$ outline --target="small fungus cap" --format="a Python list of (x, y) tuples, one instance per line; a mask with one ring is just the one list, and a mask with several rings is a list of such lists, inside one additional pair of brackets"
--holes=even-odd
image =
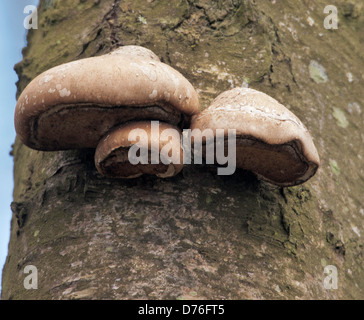
[[(145, 174), (155, 175), (161, 178), (168, 178), (176, 175), (183, 169), (183, 152), (180, 141), (181, 137), (181, 130), (174, 126), (166, 123), (160, 122), (156, 133), (153, 129), (150, 121), (139, 121), (125, 124), (111, 130), (100, 142), (96, 149), (95, 156), (95, 165), (99, 173), (107, 177), (116, 178), (135, 178)], [(148, 153), (148, 163), (140, 164), (132, 164), (129, 157), (129, 149), (136, 144), (141, 149), (145, 149)], [(156, 145), (156, 150), (154, 150), (158, 155), (158, 163), (152, 163), (151, 158), (151, 151)], [(163, 156), (163, 151), (164, 147), (168, 154), (168, 158)], [(171, 132), (173, 137), (167, 137)]]
[(159, 61), (158, 57), (149, 50), (141, 47), (130, 46), (117, 49), (111, 53), (102, 56), (87, 58), (63, 64), (44, 72), (31, 81), (21, 94), (17, 102), (14, 119), (16, 131), (21, 141), (31, 148), (41, 150), (61, 150), (83, 148), (95, 148), (99, 140), (114, 126), (133, 120), (159, 120), (183, 127), (189, 123), (190, 117), (198, 112), (199, 108), (198, 95), (192, 85), (181, 73), (169, 66)]
[[(208, 108), (192, 118), (191, 129), (201, 129), (212, 129), (215, 133), (217, 129), (224, 129), (226, 137), (228, 129), (235, 129), (237, 140), (236, 148), (237, 167), (252, 171), (261, 178), (277, 185), (288, 186), (303, 183), (315, 174), (319, 165), (319, 156), (310, 134), (301, 121), (290, 111), (276, 100), (264, 93), (248, 88), (235, 88), (219, 95)], [(195, 143), (212, 143), (206, 140), (202, 141), (195, 141)]]

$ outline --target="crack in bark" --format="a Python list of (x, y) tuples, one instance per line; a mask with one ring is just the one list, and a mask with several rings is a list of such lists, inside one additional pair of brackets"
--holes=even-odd
[[(272, 27), (274, 34), (274, 38), (271, 43), (271, 47), (272, 61), (268, 72), (267, 73), (269, 83), (272, 87), (276, 87), (275, 86), (271, 77), (274, 71), (274, 63), (275, 65), (274, 57), (278, 57), (276, 56), (280, 54), (284, 57), (283, 58), (281, 62), (286, 64), (290, 73), (292, 82), (298, 87), (298, 84), (293, 73), (292, 61), (291, 58), (286, 55), (283, 51), (278, 49), (279, 45), (283, 44), (282, 43), (278, 32), (278, 29), (274, 23), (274, 22), (271, 17), (266, 16), (264, 12), (261, 12), (261, 15), (265, 16), (268, 20)], [(291, 91), (289, 84), (286, 84), (287, 90)]]
[(79, 57), (84, 54), (87, 49), (92, 42), (96, 41), (96, 40), (101, 34), (102, 30), (100, 27), (99, 30), (97, 32), (95, 37), (91, 40), (83, 44), (82, 50), (80, 54), (77, 56)]
[(117, 45), (120, 41), (117, 36), (117, 28), (115, 27), (115, 23), (117, 22), (119, 15), (121, 11), (120, 6), (120, 0), (114, 0), (111, 10), (104, 16), (105, 20), (108, 24), (111, 31), (110, 38), (112, 45)]
[[(115, 24), (119, 16), (121, 10), (120, 7), (120, 0), (114, 0), (109, 11), (103, 16), (100, 22), (97, 26), (93, 28), (91, 32), (95, 32), (97, 30), (95, 37), (87, 42), (83, 44), (82, 50), (78, 57), (82, 56), (87, 50), (91, 43), (95, 42), (101, 36), (103, 29), (103, 25), (106, 23), (110, 30), (110, 39), (112, 46), (118, 46), (120, 40), (117, 36), (117, 28)], [(95, 54), (102, 50), (105, 45), (101, 44), (95, 53)]]

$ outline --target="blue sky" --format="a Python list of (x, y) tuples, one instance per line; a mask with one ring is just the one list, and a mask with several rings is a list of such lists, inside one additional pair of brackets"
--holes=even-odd
[(0, 94), (1, 98), (0, 103), (0, 177), (1, 181), (0, 186), (0, 270), (2, 270), (7, 254), (8, 245), (10, 234), (10, 224), (11, 216), (10, 203), (12, 202), (13, 180), (13, 160), (9, 153), (12, 145), (15, 139), (15, 133), (13, 121), (14, 110), (16, 103), (16, 82), (18, 78), (13, 68), (16, 63), (22, 60), (21, 50), (26, 44), (26, 34), (27, 30), (23, 27), (23, 22), (27, 15), (23, 13), (25, 5), (37, 5), (38, 0), (0, 0)]

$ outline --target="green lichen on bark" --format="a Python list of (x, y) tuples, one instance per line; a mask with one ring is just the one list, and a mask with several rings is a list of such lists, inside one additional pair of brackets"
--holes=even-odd
[[(39, 29), (30, 31), (23, 61), (15, 67), (19, 75), (18, 94), (38, 74), (53, 66), (69, 61), (105, 53), (120, 45), (137, 44), (150, 48), (168, 64), (177, 69), (191, 81), (198, 91), (203, 109), (221, 92), (232, 87), (246, 85), (270, 94), (293, 111), (311, 131), (321, 158), (321, 168), (313, 179), (301, 186), (286, 188), (278, 188), (258, 180), (251, 174), (240, 170), (232, 176), (216, 176), (216, 168), (204, 165), (186, 166), (181, 174), (171, 179), (164, 180), (148, 177), (127, 181), (106, 179), (97, 174), (93, 162), (93, 150), (44, 153), (31, 150), (16, 141), (14, 148), (15, 180), (11, 241), (2, 279), (2, 299), (50, 298), (57, 299), (137, 299), (142, 298), (169, 299), (314, 298), (364, 298), (363, 227), (364, 204), (362, 198), (364, 186), (362, 114), (358, 111), (364, 106), (363, 86), (364, 36), (364, 8), (360, 1), (333, 1), (340, 11), (339, 30), (325, 30), (323, 26), (325, 1), (215, 1), (193, 0), (161, 1), (115, 1), (43, 0), (39, 8)], [(23, 268), (29, 264), (37, 265), (39, 272), (39, 290), (25, 290), (23, 286)], [(339, 269), (339, 289), (327, 290), (323, 288), (324, 268), (322, 261)], [(326, 69), (327, 82), (315, 83), (310, 74), (310, 61), (316, 61)], [(339, 126), (334, 109), (345, 110), (346, 126)]]

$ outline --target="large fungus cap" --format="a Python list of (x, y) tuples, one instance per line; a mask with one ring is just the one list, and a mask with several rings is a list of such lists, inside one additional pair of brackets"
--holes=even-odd
[[(154, 129), (149, 121), (140, 121), (138, 122), (131, 122), (120, 126), (112, 130), (102, 139), (97, 147), (95, 154), (95, 165), (99, 173), (107, 177), (116, 178), (135, 178), (144, 174), (155, 175), (161, 178), (166, 178), (171, 177), (179, 173), (183, 167), (183, 151), (180, 144), (181, 130), (176, 127), (166, 123), (158, 123), (157, 132), (153, 132)], [(134, 164), (130, 161), (129, 149), (138, 143), (138, 149), (146, 149), (148, 156), (147, 163), (141, 164), (142, 163)], [(158, 158), (153, 164), (152, 159), (151, 151), (154, 147)], [(165, 158), (163, 151), (164, 147), (166, 151), (167, 149)], [(172, 137), (166, 136), (172, 133)], [(139, 156), (143, 153), (141, 150)], [(165, 131), (165, 136), (162, 135)]]
[[(285, 107), (267, 94), (248, 88), (235, 88), (219, 95), (210, 106), (199, 114), (193, 117), (191, 124), (191, 129), (212, 129), (215, 133), (217, 129), (224, 129), (226, 137), (228, 129), (236, 129), (236, 167), (252, 171), (262, 179), (281, 186), (290, 186), (303, 183), (315, 174), (319, 165), (319, 157), (311, 136), (307, 129), (297, 117)], [(200, 143), (206, 144), (212, 141), (194, 141)]]
[(154, 60), (160, 62), (160, 60), (158, 56), (152, 51), (151, 50), (144, 47), (133, 45), (129, 45), (125, 46), (122, 46), (115, 49), (111, 52), (108, 54), (113, 55), (129, 55), (132, 57), (137, 57), (141, 58)]
[(60, 65), (42, 73), (29, 83), (20, 96), (17, 103), (15, 113), (15, 126), (17, 134), (23, 143), (32, 148), (45, 151), (84, 148), (95, 148), (99, 140), (114, 126), (133, 120), (159, 120), (183, 127), (189, 124), (190, 117), (199, 111), (198, 95), (188, 80), (180, 73), (171, 67), (159, 61), (158, 57), (151, 51), (142, 47), (135, 46), (121, 47), (106, 55), (78, 60)]

